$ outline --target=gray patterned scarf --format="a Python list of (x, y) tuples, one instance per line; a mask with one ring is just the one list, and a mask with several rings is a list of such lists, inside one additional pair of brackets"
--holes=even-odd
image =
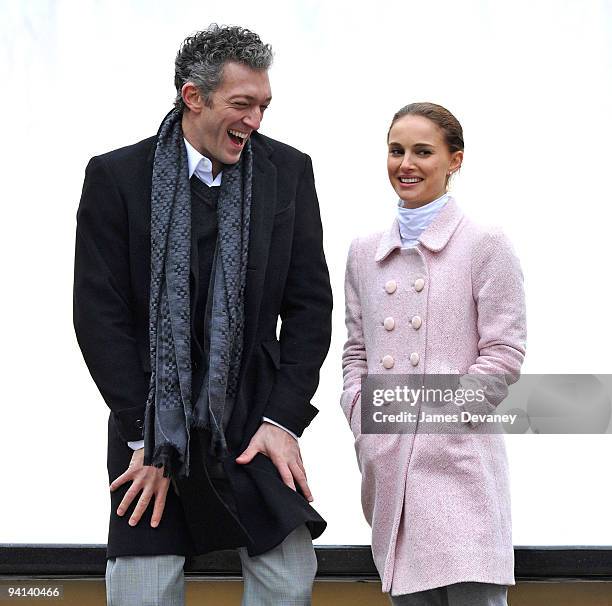
[(226, 399), (235, 399), (243, 347), (244, 299), (249, 238), (252, 169), (252, 150), (248, 141), (237, 164), (225, 167), (217, 208), (218, 228), (210, 333), (210, 348), (207, 390), (209, 397), (200, 400), (204, 404), (192, 409), (191, 336), (190, 308), (191, 194), (188, 173), (188, 164), (181, 123), (182, 113), (175, 108), (164, 119), (159, 129), (153, 167), (151, 201), (151, 270), (149, 320), (150, 354), (152, 371), (145, 415), (145, 463), (164, 468), (164, 476), (185, 477), (189, 475), (189, 436), (191, 427), (208, 428), (211, 432), (213, 454), (221, 457), (228, 451), (222, 423)]

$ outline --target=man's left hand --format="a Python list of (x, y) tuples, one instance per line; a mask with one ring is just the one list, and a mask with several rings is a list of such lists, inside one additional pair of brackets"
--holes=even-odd
[(262, 453), (270, 459), (277, 469), (284, 483), (295, 491), (295, 483), (297, 483), (308, 501), (312, 502), (313, 498), (307, 483), (306, 475), (297, 441), (283, 429), (267, 422), (263, 422), (251, 440), (247, 448), (235, 461), (240, 464), (249, 463), (257, 453)]

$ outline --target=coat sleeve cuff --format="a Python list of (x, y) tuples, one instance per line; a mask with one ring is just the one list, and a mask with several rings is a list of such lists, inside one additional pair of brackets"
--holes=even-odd
[(273, 420), (265, 416), (261, 419), (265, 422), (269, 423), (278, 427), (282, 429), (290, 435), (295, 439), (297, 440), (298, 438), (299, 437), (287, 428)]
[[(468, 389), (472, 391), (481, 390), (486, 394), (486, 398), (481, 401), (472, 401), (466, 402), (457, 408), (461, 411), (466, 411), (474, 415), (483, 415), (493, 413), (498, 405), (504, 400), (508, 393), (508, 382), (505, 375), (501, 374), (496, 375), (478, 374), (466, 374), (459, 377), (459, 386), (464, 389)], [(466, 423), (472, 427), (480, 426), (481, 422), (471, 420)]]
[(145, 411), (142, 406), (125, 409), (113, 413), (116, 426), (119, 435), (124, 442), (135, 442), (144, 439), (144, 419)]
[(318, 409), (308, 402), (299, 402), (295, 394), (287, 390), (283, 389), (277, 384), (274, 389), (262, 416), (272, 419), (297, 436), (300, 437), (305, 429), (318, 413)]

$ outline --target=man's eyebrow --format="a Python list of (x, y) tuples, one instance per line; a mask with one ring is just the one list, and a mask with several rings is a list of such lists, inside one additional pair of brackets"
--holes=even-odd
[[(238, 93), (236, 94), (231, 96), (229, 100), (233, 100), (237, 98), (242, 98), (246, 99), (250, 101), (257, 100), (255, 99), (257, 98), (247, 94), (242, 94)], [(265, 99), (264, 98), (264, 103), (270, 103), (272, 99), (272, 96), (270, 96)]]

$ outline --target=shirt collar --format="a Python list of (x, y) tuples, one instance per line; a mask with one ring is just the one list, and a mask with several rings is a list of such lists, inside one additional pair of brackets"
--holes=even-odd
[(197, 178), (209, 186), (220, 186), (222, 179), (222, 172), (221, 170), (214, 179), (212, 172), (212, 163), (210, 159), (200, 154), (184, 137), (184, 142), (186, 147), (188, 163), (189, 177), (190, 178), (195, 174)]
[[(419, 238), (419, 243), (432, 252), (439, 252), (444, 248), (457, 228), (463, 217), (463, 214), (453, 197), (450, 195), (446, 203), (436, 216), (431, 223), (423, 232)], [(393, 250), (401, 248), (402, 244), (399, 229), (399, 223), (397, 215), (390, 229), (382, 234), (375, 256), (375, 260), (379, 262), (383, 261)]]

